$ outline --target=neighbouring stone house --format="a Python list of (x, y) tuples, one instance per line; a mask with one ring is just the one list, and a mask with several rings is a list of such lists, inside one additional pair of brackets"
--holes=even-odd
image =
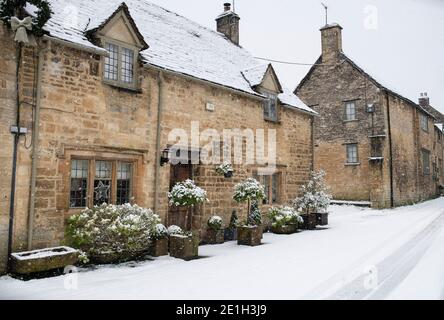
[[(17, 109), (20, 115), (19, 125), (28, 131), (20, 135), (18, 143), (16, 189), (14, 194), (12, 251), (19, 251), (58, 245), (63, 241), (66, 219), (84, 208), (105, 202), (118, 204), (130, 202), (153, 209), (167, 225), (175, 224), (187, 229), (200, 230), (204, 236), (207, 219), (217, 213), (228, 224), (233, 208), (244, 218), (247, 209), (232, 202), (232, 192), (235, 184), (254, 175), (266, 186), (268, 198), (264, 203), (264, 211), (269, 205), (283, 204), (296, 197), (300, 186), (307, 180), (313, 161), (312, 121), (316, 114), (288, 90), (282, 87), (271, 65), (260, 64), (239, 43), (239, 17), (226, 3), (225, 10), (217, 19), (218, 33), (144, 0), (110, 1), (50, 0), (54, 14), (45, 27), (47, 34), (38, 40), (40, 46), (23, 48), (20, 53), (12, 32), (6, 25), (0, 24), (0, 133), (1, 138), (0, 167), (2, 178), (0, 182), (0, 271), (4, 271), (7, 260), (14, 136), (9, 129), (17, 124)], [(197, 121), (200, 132), (210, 128), (222, 133), (223, 129), (260, 130), (276, 132), (276, 170), (263, 170), (272, 163), (234, 164), (235, 176), (230, 180), (216, 174), (214, 165), (188, 163), (173, 165), (171, 159), (176, 154), (169, 136), (175, 128), (190, 135)], [(190, 177), (208, 192), (210, 202), (192, 212), (169, 208), (167, 194), (172, 185)], [(202, 141), (189, 153), (201, 152)], [(245, 153), (247, 137), (242, 139)]]
[(335, 199), (340, 200), (371, 202), (373, 207), (388, 207), (402, 205), (435, 197), (439, 191), (439, 186), (443, 184), (443, 146), (442, 129), (443, 115), (430, 106), (427, 94), (422, 94), (419, 104), (412, 101), (389, 89), (367, 73), (342, 52), (342, 28), (335, 23), (322, 28), (322, 55), (301, 82), (295, 92), (305, 103), (320, 114), (315, 120), (315, 145), (314, 158), (315, 168), (325, 170)]

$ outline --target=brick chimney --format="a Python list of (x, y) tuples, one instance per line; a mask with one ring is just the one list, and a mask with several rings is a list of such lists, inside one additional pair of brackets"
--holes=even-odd
[(339, 54), (342, 53), (342, 28), (339, 24), (333, 23), (335, 24), (329, 24), (320, 29), (321, 33), (322, 43), (322, 62), (337, 61), (339, 58)]
[(216, 18), (217, 26), (217, 31), (224, 34), (230, 41), (239, 46), (239, 25), (240, 17), (236, 13), (231, 10), (231, 3), (224, 3), (224, 12)]
[(419, 105), (422, 107), (426, 107), (430, 106), (430, 100), (427, 93), (421, 93), (420, 96), (419, 101)]

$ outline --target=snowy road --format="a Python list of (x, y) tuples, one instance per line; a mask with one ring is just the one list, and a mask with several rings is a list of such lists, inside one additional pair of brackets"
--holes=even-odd
[(6, 277), (0, 278), (0, 298), (7, 299), (23, 298), (28, 299), (415, 299), (444, 299), (444, 197), (429, 202), (393, 210), (374, 210), (351, 207), (332, 206), (331, 225), (326, 229), (305, 232), (289, 236), (265, 235), (264, 245), (254, 248), (237, 246), (233, 241), (222, 245), (200, 247), (201, 259), (186, 262), (166, 257), (150, 261), (110, 267), (99, 267), (95, 270), (82, 270), (75, 275), (23, 282)]

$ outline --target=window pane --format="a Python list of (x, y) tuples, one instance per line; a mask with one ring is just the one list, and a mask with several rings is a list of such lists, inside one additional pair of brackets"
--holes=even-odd
[(272, 202), (273, 204), (278, 202), (278, 186), (279, 176), (278, 174), (274, 174), (272, 177)]
[(130, 203), (131, 191), (132, 169), (132, 165), (129, 163), (118, 162), (117, 167), (117, 203), (115, 204), (119, 205), (123, 204)]
[(262, 94), (268, 98), (268, 99), (264, 104), (264, 117), (267, 119), (274, 120), (272, 121), (277, 121), (277, 96), (274, 94), (265, 92)]
[(358, 148), (356, 144), (350, 144), (352, 145), (347, 145), (347, 162), (350, 163), (357, 163), (358, 161)]
[(423, 151), (423, 167), (424, 175), (429, 175), (430, 173), (430, 153), (427, 151)]
[(105, 79), (113, 80), (117, 81), (118, 79), (118, 65), (119, 47), (115, 45), (107, 43), (106, 42), (105, 48), (109, 53), (109, 57), (105, 57), (104, 74)]
[(104, 203), (110, 203), (111, 189), (112, 166), (112, 162), (102, 161), (96, 161), (96, 170), (94, 184), (94, 205), (100, 205)]
[(263, 202), (265, 204), (269, 204), (270, 202), (269, 196), (270, 194), (270, 176), (263, 176), (264, 185), (265, 193), (266, 197)]
[(88, 166), (89, 162), (86, 160), (72, 160), (71, 165), (71, 175), (70, 198), (70, 208), (83, 208), (87, 206), (87, 196), (88, 174)]
[(134, 70), (134, 51), (126, 48), (122, 48), (122, 54), (121, 75), (121, 81), (125, 83), (131, 83), (133, 82)]
[(356, 120), (356, 107), (355, 102), (350, 102), (346, 103), (346, 120)]

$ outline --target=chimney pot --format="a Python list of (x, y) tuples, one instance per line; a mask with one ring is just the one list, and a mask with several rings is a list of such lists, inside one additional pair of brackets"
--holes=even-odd
[(226, 12), (231, 10), (231, 3), (224, 3), (224, 11)]
[(231, 11), (231, 3), (224, 3), (224, 7), (225, 11), (220, 15), (216, 18), (217, 26), (217, 31), (224, 34), (230, 41), (236, 45), (239, 45), (239, 25), (240, 17), (235, 13)]

